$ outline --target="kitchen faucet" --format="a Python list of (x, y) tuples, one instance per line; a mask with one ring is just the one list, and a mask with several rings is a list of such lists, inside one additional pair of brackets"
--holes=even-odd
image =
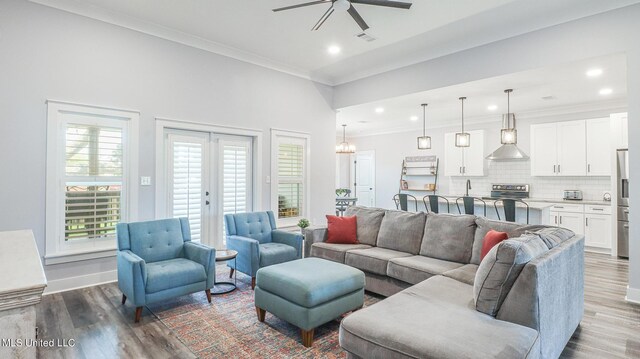
[(472, 189), (470, 179), (467, 179), (466, 184), (466, 192), (465, 196), (469, 197), (469, 190)]

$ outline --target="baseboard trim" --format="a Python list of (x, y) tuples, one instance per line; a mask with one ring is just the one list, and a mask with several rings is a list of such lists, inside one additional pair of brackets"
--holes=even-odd
[(640, 289), (634, 288), (627, 286), (627, 294), (625, 298), (626, 301), (632, 303), (636, 304), (640, 304)]
[(109, 283), (117, 281), (117, 270), (111, 270), (113, 271), (108, 271), (66, 278), (55, 280), (49, 280), (43, 294), (44, 295), (52, 294), (67, 291)]

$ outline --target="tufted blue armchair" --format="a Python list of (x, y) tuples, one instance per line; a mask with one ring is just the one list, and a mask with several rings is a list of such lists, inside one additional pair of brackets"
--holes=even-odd
[(230, 214), (225, 215), (225, 227), (227, 238), (227, 248), (238, 251), (237, 259), (235, 264), (229, 261), (227, 265), (231, 268), (230, 277), (237, 270), (252, 277), (252, 290), (255, 286), (256, 271), (260, 268), (301, 258), (302, 254), (302, 245), (303, 239), (301, 234), (278, 230), (277, 231), (273, 211), (261, 212)]
[(215, 249), (198, 243), (192, 243), (188, 218), (180, 218), (131, 223), (118, 223), (117, 228), (118, 250), (117, 257), (118, 285), (123, 294), (122, 305), (129, 297), (136, 307), (135, 322), (139, 322), (144, 305), (162, 300), (205, 290), (209, 304), (211, 300), (210, 289), (214, 286), (215, 272)]

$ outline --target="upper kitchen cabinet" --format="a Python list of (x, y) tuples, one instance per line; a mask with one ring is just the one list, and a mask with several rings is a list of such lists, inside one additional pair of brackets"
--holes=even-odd
[(540, 124), (531, 126), (531, 176), (610, 176), (610, 144), (609, 140), (610, 128), (608, 119), (594, 119)]
[(624, 149), (628, 148), (628, 117), (627, 113), (615, 113), (610, 115), (611, 122), (613, 145), (612, 143), (614, 149)]
[(611, 157), (612, 159), (610, 128), (611, 130), (611, 123), (609, 118), (604, 118), (586, 121), (586, 150), (587, 176), (611, 176)]
[(470, 147), (455, 147), (455, 133), (445, 133), (444, 170), (444, 176), (485, 176), (484, 139), (484, 130), (478, 130), (474, 131), (468, 131), (470, 134)]

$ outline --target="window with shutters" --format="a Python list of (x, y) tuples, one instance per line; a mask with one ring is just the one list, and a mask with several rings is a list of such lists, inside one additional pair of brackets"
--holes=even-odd
[(276, 194), (272, 199), (272, 206), (280, 226), (294, 226), (299, 219), (308, 216), (309, 201), (308, 154), (309, 135), (274, 130), (272, 134), (272, 161), (274, 169), (272, 177), (274, 178), (272, 192)]
[(128, 142), (138, 113), (53, 102), (49, 102), (47, 172), (47, 245), (45, 258), (54, 263), (67, 256), (116, 249), (116, 224), (131, 219), (131, 201), (135, 192), (130, 189), (130, 163), (133, 157)]
[[(239, 136), (225, 136), (219, 140), (219, 148), (221, 156), (221, 171), (220, 175), (221, 195), (221, 206), (223, 215), (247, 212), (252, 211), (252, 163), (251, 159), (252, 147), (252, 139), (248, 137), (243, 138)], [(224, 222), (221, 217), (223, 245), (225, 237)]]

